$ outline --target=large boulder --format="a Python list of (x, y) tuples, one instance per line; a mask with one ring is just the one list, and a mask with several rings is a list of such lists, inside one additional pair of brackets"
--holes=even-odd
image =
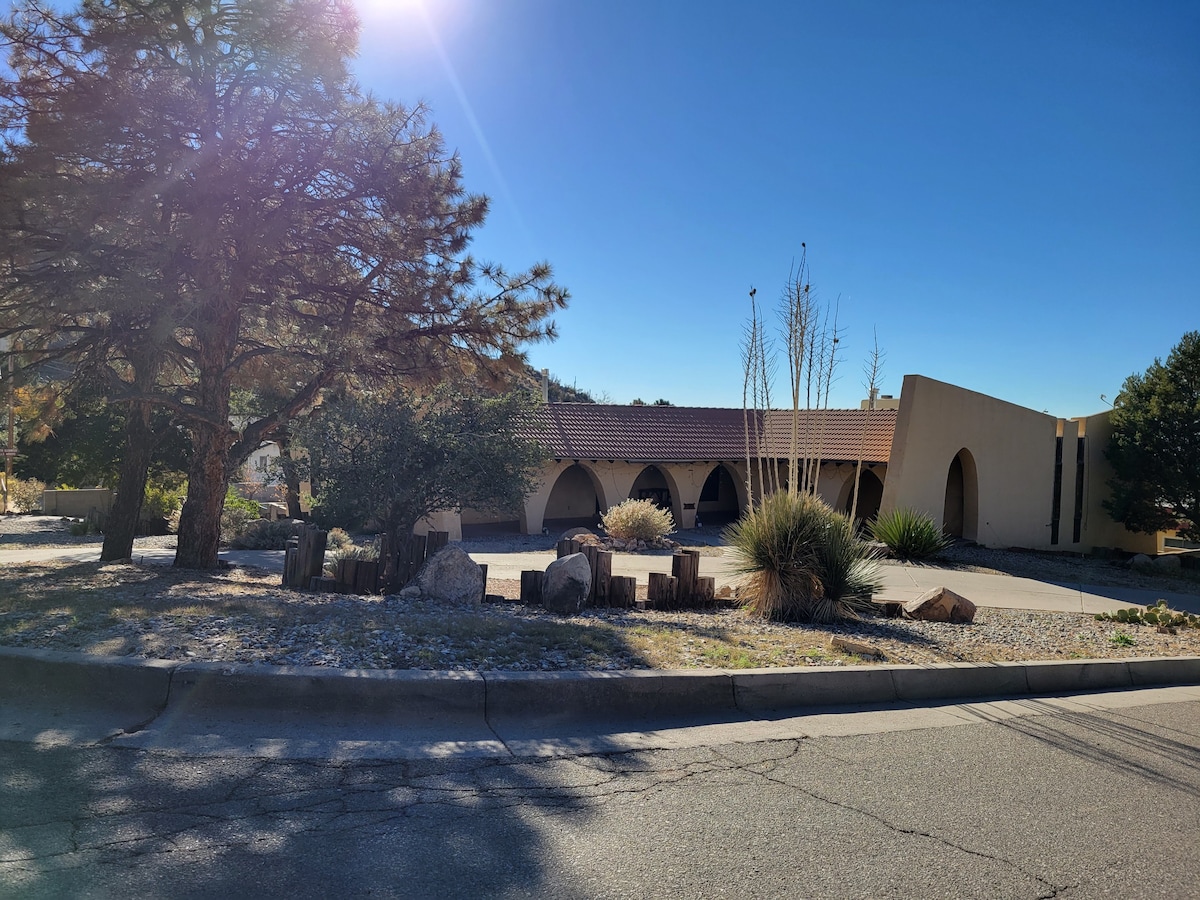
[(483, 603), (484, 581), (482, 570), (461, 547), (451, 544), (438, 551), (434, 556), (427, 560), (416, 577), (415, 584), (421, 597), (450, 604), (477, 605)]
[(916, 599), (904, 604), (903, 612), (907, 618), (938, 622), (949, 622), (959, 624), (969, 624), (973, 622), (976, 611), (976, 604), (944, 587), (937, 587), (928, 591)]
[(1181, 567), (1181, 561), (1179, 555), (1174, 554), (1158, 555), (1153, 561), (1153, 568), (1166, 571), (1178, 571)]
[(583, 609), (590, 591), (592, 578), (590, 564), (586, 556), (580, 552), (562, 557), (551, 564), (546, 570), (542, 588), (542, 604), (549, 611), (564, 615), (576, 615)]

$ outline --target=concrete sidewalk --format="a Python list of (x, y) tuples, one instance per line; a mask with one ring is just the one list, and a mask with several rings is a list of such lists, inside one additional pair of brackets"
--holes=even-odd
[[(1134, 605), (1152, 605), (1163, 598), (1172, 609), (1200, 614), (1200, 595), (1128, 588), (1058, 583), (1008, 575), (968, 572), (930, 567), (885, 563), (879, 567), (884, 584), (876, 599), (902, 601), (912, 600), (933, 587), (945, 587), (968, 598), (978, 606), (1045, 611), (1096, 613)], [(543, 570), (556, 558), (553, 551), (515, 553), (472, 553), (472, 559), (488, 566), (488, 578), (519, 579), (522, 570)], [(671, 556), (613, 554), (612, 575), (636, 576), (640, 584), (646, 583), (649, 572), (671, 573)], [(700, 556), (700, 575), (715, 577), (718, 587), (734, 583), (736, 579), (723, 556)]]
[[(34, 548), (14, 550), (0, 550), (0, 565), (59, 560), (84, 563), (98, 562), (100, 554), (100, 545), (88, 545), (80, 547)], [(284, 551), (258, 550), (224, 550), (219, 553), (220, 559), (234, 565), (253, 566), (271, 571), (283, 572)], [(155, 548), (135, 549), (132, 558), (135, 563), (171, 565), (175, 558), (176, 550)]]

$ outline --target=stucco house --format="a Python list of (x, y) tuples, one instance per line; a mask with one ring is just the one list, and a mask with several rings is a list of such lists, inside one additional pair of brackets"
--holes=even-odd
[[(834, 409), (801, 413), (802, 455), (821, 459), (816, 492), (836, 508), (848, 511), (857, 459), (864, 458), (857, 515), (868, 518), (881, 510), (904, 506), (929, 512), (947, 532), (988, 546), (1088, 552), (1097, 546), (1151, 553), (1162, 551), (1162, 536), (1134, 534), (1113, 521), (1101, 507), (1111, 472), (1103, 454), (1111, 430), (1106, 413), (1075, 419), (1061, 419), (919, 375), (905, 376), (899, 401), (868, 404), (886, 408)], [(595, 525), (602, 511), (628, 498), (651, 498), (670, 508), (680, 529), (732, 521), (746, 505), (746, 418), (742, 409), (546, 403), (522, 430), (544, 447), (551, 458), (522, 507), (507, 516), (483, 516), (471, 510), (438, 514), (427, 526), (449, 531), (454, 538), (482, 530), (557, 531), (576, 525)], [(780, 484), (785, 481), (791, 426), (791, 411), (768, 411), (751, 423), (761, 436), (763, 465), (778, 467)]]

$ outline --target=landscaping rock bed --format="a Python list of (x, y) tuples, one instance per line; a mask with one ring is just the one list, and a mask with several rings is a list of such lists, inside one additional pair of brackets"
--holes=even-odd
[[(713, 668), (900, 663), (969, 662), (1200, 655), (1200, 629), (1180, 629), (1178, 634), (1160, 634), (1152, 627), (1103, 622), (1079, 613), (1041, 613), (980, 608), (972, 625), (880, 618), (826, 628), (760, 622), (735, 609), (673, 612), (589, 609), (568, 620), (511, 599), (468, 609), (427, 600), (300, 593), (282, 589), (279, 575), (246, 568), (210, 573), (183, 571), (161, 566), (56, 562), (9, 566), (0, 571), (0, 644), (137, 657), (359, 668), (522, 670), (531, 671), (709, 667)], [(1098, 562), (963, 547), (950, 553), (948, 566), (1074, 582), (1119, 584), (1198, 592), (1197, 581), (1142, 573)], [(0, 518), (0, 548), (17, 542), (79, 544), (32, 517)], [(519, 582), (490, 579), (487, 592), (507, 598), (519, 597)], [(547, 549), (552, 539), (535, 536), (520, 539), (520, 549)], [(471, 551), (497, 552), (496, 544), (469, 542)], [(857, 644), (872, 648), (871, 657), (845, 650)]]

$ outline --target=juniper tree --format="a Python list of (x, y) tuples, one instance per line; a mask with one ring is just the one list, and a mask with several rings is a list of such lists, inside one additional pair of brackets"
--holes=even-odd
[(1128, 376), (1109, 416), (1114, 427), (1106, 453), (1115, 473), (1109, 484), (1113, 495), (1104, 504), (1115, 519), (1134, 531), (1149, 533), (1172, 529), (1188, 540), (1200, 540), (1200, 330), (1185, 333), (1163, 363), (1158, 359), (1143, 373)]

